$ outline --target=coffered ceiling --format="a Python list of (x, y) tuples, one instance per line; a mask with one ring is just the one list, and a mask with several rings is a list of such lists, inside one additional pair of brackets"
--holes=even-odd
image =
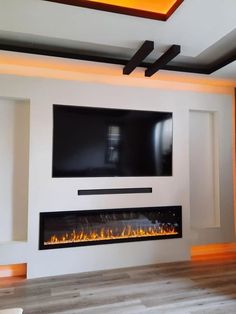
[(184, 67), (202, 68), (227, 57), (228, 62), (224, 63), (221, 69), (214, 71), (211, 75), (236, 81), (236, 0), (230, 0), (225, 1), (219, 0), (185, 0), (167, 21), (162, 21), (120, 14), (40, 0), (0, 0), (0, 48), (9, 45), (20, 45), (34, 47), (46, 50), (65, 50), (69, 52), (125, 60), (129, 61), (145, 40), (154, 41), (154, 50), (145, 58), (144, 63), (153, 63), (173, 45), (181, 45), (181, 52), (167, 65), (177, 69)]

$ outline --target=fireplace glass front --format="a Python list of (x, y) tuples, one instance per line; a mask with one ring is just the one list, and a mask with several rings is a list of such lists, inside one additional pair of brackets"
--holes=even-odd
[(117, 242), (138, 241), (177, 238), (182, 238), (182, 219), (181, 206), (169, 206), (165, 207), (150, 207), (97, 210), (75, 211), (51, 212), (46, 212), (40, 213), (40, 229), (39, 250), (47, 249), (60, 248), (79, 246), (114, 243)]

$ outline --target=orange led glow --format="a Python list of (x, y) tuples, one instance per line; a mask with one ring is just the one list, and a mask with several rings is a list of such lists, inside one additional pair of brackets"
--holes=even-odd
[(196, 246), (192, 246), (191, 249), (191, 256), (193, 260), (202, 259), (207, 259), (212, 256), (216, 255), (231, 254), (235, 254), (236, 252), (236, 243), (232, 242), (234, 243), (219, 243), (203, 245)]
[(26, 277), (27, 269), (27, 264), (23, 263), (25, 264), (20, 264), (4, 265), (0, 265), (0, 278), (11, 277)]
[(122, 74), (122, 70), (121, 66), (104, 64), (99, 63), (48, 57), (49, 56), (41, 56), (12, 52), (0, 51), (0, 74), (14, 75), (28, 77), (36, 77), (60, 80), (72, 81), (95, 82), (112, 85), (116, 85), (153, 88), (160, 88), (170, 90), (178, 90), (213, 93), (227, 94), (234, 97), (234, 88), (236, 85), (236, 81), (201, 75), (194, 75), (187, 73), (177, 73), (169, 71), (162, 71), (156, 76), (149, 78), (144, 78), (143, 69), (137, 69), (135, 73), (131, 76), (126, 77)]
[(52, 235), (48, 241), (44, 241), (44, 245), (50, 245), (61, 244), (74, 243), (94, 241), (109, 240), (129, 238), (159, 236), (174, 235), (178, 234), (174, 226), (154, 227), (149, 227), (145, 229), (141, 228), (142, 227), (133, 228), (129, 225), (128, 225), (119, 231), (114, 231), (108, 228), (109, 229), (102, 228), (98, 231), (94, 231), (86, 232), (82, 230), (78, 232), (74, 230), (70, 233), (66, 233), (60, 236)]
[(88, 0), (88, 2), (93, 2), (100, 3), (108, 5), (113, 5), (125, 8), (131, 8), (137, 10), (141, 10), (158, 13), (163, 14), (167, 14), (172, 7), (177, 3), (177, 0), (157, 0), (159, 1), (148, 0), (142, 1), (144, 0), (100, 0), (102, 1), (96, 0)]

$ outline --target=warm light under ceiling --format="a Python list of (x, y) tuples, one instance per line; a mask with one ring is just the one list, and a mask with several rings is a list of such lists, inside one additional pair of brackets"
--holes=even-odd
[(132, 9), (148, 11), (163, 14), (167, 14), (170, 9), (177, 3), (177, 0), (160, 0), (156, 1), (150, 0), (100, 0), (86, 0), (89, 2), (94, 2), (118, 6), (126, 8), (132, 8)]

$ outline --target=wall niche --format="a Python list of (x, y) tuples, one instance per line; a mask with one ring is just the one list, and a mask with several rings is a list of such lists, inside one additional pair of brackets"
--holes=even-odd
[(29, 167), (29, 136), (30, 104), (28, 100), (4, 98), (0, 98), (0, 174), (1, 172), (0, 181), (0, 243), (16, 241), (27, 241), (28, 202), (28, 189)]

